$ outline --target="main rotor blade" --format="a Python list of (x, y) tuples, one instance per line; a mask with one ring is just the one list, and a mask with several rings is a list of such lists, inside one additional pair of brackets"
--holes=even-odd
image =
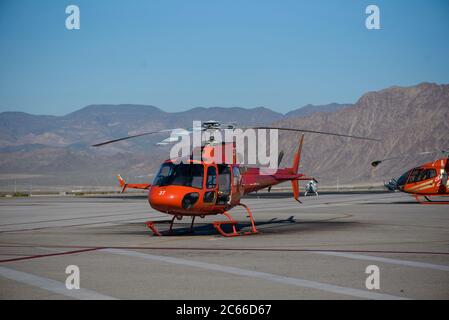
[(288, 131), (301, 132), (310, 133), (314, 133), (328, 135), (344, 137), (352, 138), (357, 139), (368, 140), (380, 142), (382, 140), (374, 138), (364, 137), (349, 135), (334, 133), (329, 132), (319, 131), (304, 129), (282, 128), (283, 127), (272, 127), (258, 126), (256, 127), (248, 127), (246, 128), (261, 129), (274, 129)]
[[(148, 135), (161, 133), (165, 133), (169, 132), (178, 135), (178, 136), (183, 135), (188, 135), (192, 134), (193, 131), (205, 131), (205, 129), (200, 127), (193, 127), (195, 128), (183, 129), (185, 128), (166, 129), (158, 131), (151, 132), (147, 132), (116, 139), (111, 140), (92, 145), (93, 147), (97, 147), (129, 139), (143, 136)], [(163, 141), (157, 144), (163, 145), (168, 144)]]
[(439, 151), (428, 151), (420, 152), (412, 154), (405, 154), (392, 157), (374, 161), (370, 164), (374, 167), (376, 167), (380, 164), (385, 161), (391, 160), (404, 158), (411, 155), (423, 155), (441, 153), (445, 154), (445, 151), (443, 150)]
[(111, 140), (107, 141), (92, 145), (93, 147), (97, 147), (117, 142), (122, 141), (129, 139), (138, 137), (148, 135), (165, 132), (171, 130), (163, 130), (161, 131), (147, 132), (139, 134), (129, 136), (121, 138)]
[[(381, 140), (373, 138), (364, 137), (334, 133), (319, 131), (303, 129), (284, 128), (278, 127), (273, 127), (259, 126), (257, 127), (244, 127), (243, 129), (247, 128), (258, 129), (274, 129), (288, 131), (300, 132), (313, 133), (329, 135), (344, 137), (359, 139), (375, 141), (381, 141)], [(143, 136), (155, 134), (172, 131), (177, 129), (167, 129), (164, 130), (149, 132), (142, 133), (125, 137), (111, 140), (99, 143), (92, 145), (93, 147), (97, 147), (113, 143), (130, 139)], [(191, 130), (194, 131), (194, 130), (207, 131), (203, 128), (192, 128)]]

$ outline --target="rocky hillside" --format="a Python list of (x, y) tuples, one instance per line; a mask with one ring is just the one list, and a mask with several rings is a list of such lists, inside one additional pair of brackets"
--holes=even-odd
[(147, 175), (155, 170), (161, 161), (167, 157), (168, 149), (154, 144), (167, 136), (151, 136), (111, 145), (106, 148), (91, 148), (93, 143), (141, 132), (180, 127), (190, 127), (193, 120), (206, 120), (217, 119), (224, 123), (235, 122), (241, 125), (254, 125), (267, 124), (288, 117), (282, 114), (262, 107), (250, 109), (238, 108), (195, 108), (183, 112), (169, 113), (153, 106), (139, 105), (91, 105), (62, 117), (34, 115), (21, 112), (8, 112), (0, 113), (0, 188), (10, 188), (16, 184), (20, 186), (53, 185), (115, 185), (114, 176), (117, 171), (136, 179), (148, 179)]
[[(376, 92), (370, 92), (363, 95), (353, 106), (331, 113), (316, 113), (308, 117), (299, 119), (287, 119), (275, 123), (281, 126), (345, 133), (383, 139), (381, 143), (313, 134), (307, 134), (305, 138), (304, 153), (302, 160), (302, 170), (317, 177), (325, 184), (336, 184), (337, 178), (340, 183), (375, 182), (396, 177), (410, 168), (432, 159), (437, 155), (416, 155), (422, 151), (435, 151), (449, 148), (449, 85), (440, 85), (428, 83), (424, 83), (411, 87), (393, 87)], [(281, 140), (281, 149), (286, 151), (285, 163), (290, 163), (292, 151), (296, 148), (297, 140), (293, 134), (284, 134)], [(373, 160), (392, 157), (400, 155), (406, 156), (399, 160), (388, 161), (373, 170), (370, 164)]]
[[(301, 170), (319, 178), (323, 184), (335, 184), (338, 178), (339, 183), (376, 182), (398, 175), (410, 167), (433, 158), (413, 155), (421, 151), (449, 148), (449, 86), (424, 83), (413, 87), (393, 87), (377, 92), (366, 93), (353, 105), (332, 104), (323, 106), (306, 106), (285, 115), (262, 107), (253, 109), (235, 108), (197, 108), (182, 112), (168, 113), (152, 106), (130, 105), (92, 105), (62, 117), (50, 116), (39, 116), (16, 112), (0, 112), (0, 188), (11, 188), (11, 184), (26, 185), (77, 185), (81, 186), (114, 185), (114, 174), (119, 172), (138, 181), (148, 180), (147, 175), (153, 172), (168, 155), (169, 147), (159, 147), (154, 144), (166, 137), (154, 136), (125, 141), (102, 148), (89, 147), (93, 143), (146, 131), (191, 126), (192, 120), (219, 120), (223, 122), (236, 122), (241, 125), (261, 125), (272, 124), (290, 127), (346, 133), (381, 138), (381, 143), (310, 134), (306, 134)], [(282, 164), (290, 164), (293, 151), (297, 145), (297, 134), (282, 134), (280, 144), (286, 155)], [(374, 170), (369, 166), (372, 160), (408, 153), (404, 160), (388, 162)]]

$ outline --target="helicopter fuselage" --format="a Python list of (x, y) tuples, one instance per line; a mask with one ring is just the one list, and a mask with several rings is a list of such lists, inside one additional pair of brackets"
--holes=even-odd
[(415, 195), (432, 196), (444, 196), (449, 195), (449, 183), (448, 179), (449, 163), (448, 158), (443, 158), (427, 163), (412, 169), (404, 173), (397, 181), (397, 190)]

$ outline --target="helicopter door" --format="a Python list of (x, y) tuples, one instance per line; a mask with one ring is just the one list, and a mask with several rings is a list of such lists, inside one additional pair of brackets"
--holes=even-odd
[(224, 205), (228, 203), (231, 195), (231, 170), (229, 165), (219, 164), (218, 167), (218, 173), (219, 171), (218, 180), (218, 191), (217, 204)]
[(217, 199), (217, 167), (214, 165), (209, 165), (206, 170), (207, 170), (205, 184), (205, 190), (203, 198), (203, 203), (208, 204), (215, 204), (215, 203)]
[(233, 169), (233, 192), (237, 195), (239, 200), (243, 195), (242, 178), (241, 173), (239, 167), (235, 166), (231, 169)]

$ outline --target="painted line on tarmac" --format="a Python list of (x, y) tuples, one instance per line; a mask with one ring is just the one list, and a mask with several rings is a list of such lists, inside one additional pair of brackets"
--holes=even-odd
[(108, 253), (144, 259), (146, 260), (162, 262), (185, 266), (194, 267), (212, 271), (216, 271), (240, 276), (244, 276), (254, 278), (290, 285), (320, 290), (333, 293), (346, 295), (359, 298), (382, 300), (407, 300), (407, 298), (391, 295), (344, 287), (298, 278), (294, 278), (267, 273), (227, 266), (220, 265), (185, 259), (166, 256), (162, 256), (142, 253), (134, 251), (115, 249), (103, 249), (99, 251)]
[(449, 271), (449, 266), (413, 261), (404, 260), (400, 260), (389, 258), (370, 256), (363, 255), (350, 253), (329, 251), (313, 251), (313, 253), (324, 255), (332, 256), (341, 257), (358, 260), (374, 261), (392, 264), (408, 266), (413, 267), (431, 269), (445, 271)]
[(48, 254), (43, 254), (28, 256), (24, 256), (16, 258), (12, 258), (0, 260), (0, 263), (11, 262), (26, 260), (56, 256), (67, 255), (79, 253), (83, 253), (85, 252), (98, 250), (98, 248), (85, 248), (87, 249), (82, 249), (70, 251), (60, 252)]
[[(12, 243), (10, 244), (0, 244), (0, 248), (35, 248), (39, 249), (48, 248), (60, 248), (83, 249), (90, 249), (94, 250), (107, 249), (143, 250), (171, 250), (194, 251), (243, 251), (266, 252), (303, 252), (307, 253), (334, 252), (344, 252), (382, 254), (409, 254), (432, 255), (449, 255), (449, 252), (425, 251), (405, 251), (383, 250), (344, 249), (314, 249), (306, 248), (284, 247), (240, 247), (206, 247), (158, 246), (101, 246), (103, 247), (80, 245), (59, 245), (37, 244), (30, 244)], [(223, 238), (217, 237), (216, 239), (225, 239)], [(195, 236), (191, 236), (190, 238), (195, 238)], [(180, 240), (184, 239), (184, 235), (181, 239)]]
[(101, 224), (105, 225), (106, 226), (111, 225), (115, 225), (116, 223), (123, 222), (129, 222), (134, 221), (141, 220), (142, 224), (144, 221), (148, 219), (149, 218), (144, 217), (140, 217), (140, 218), (113, 220), (112, 220), (93, 222), (79, 224), (65, 225), (57, 225), (49, 226), (37, 227), (21, 229), (10, 229), (0, 230), (0, 233), (6, 233), (23, 232), (41, 230), (50, 229), (61, 228), (84, 227), (95, 226)]
[(115, 298), (105, 295), (83, 288), (70, 290), (66, 288), (65, 284), (61, 282), (27, 273), (8, 268), (2, 267), (0, 265), (0, 276), (22, 283), (58, 294), (77, 299), (84, 300), (117, 300)]
[(144, 215), (142, 214), (148, 215), (148, 212), (140, 212), (143, 210), (139, 210), (139, 212), (134, 213), (130, 212), (119, 214), (111, 214), (101, 215), (89, 216), (73, 217), (57, 219), (38, 220), (36, 221), (24, 222), (14, 223), (0, 224), (0, 227), (11, 226), (16, 226), (20, 225), (33, 224), (33, 225), (37, 224), (55, 222), (59, 222), (75, 220), (88, 219), (86, 220), (93, 219), (94, 219), (106, 217), (125, 216), (136, 215)]

